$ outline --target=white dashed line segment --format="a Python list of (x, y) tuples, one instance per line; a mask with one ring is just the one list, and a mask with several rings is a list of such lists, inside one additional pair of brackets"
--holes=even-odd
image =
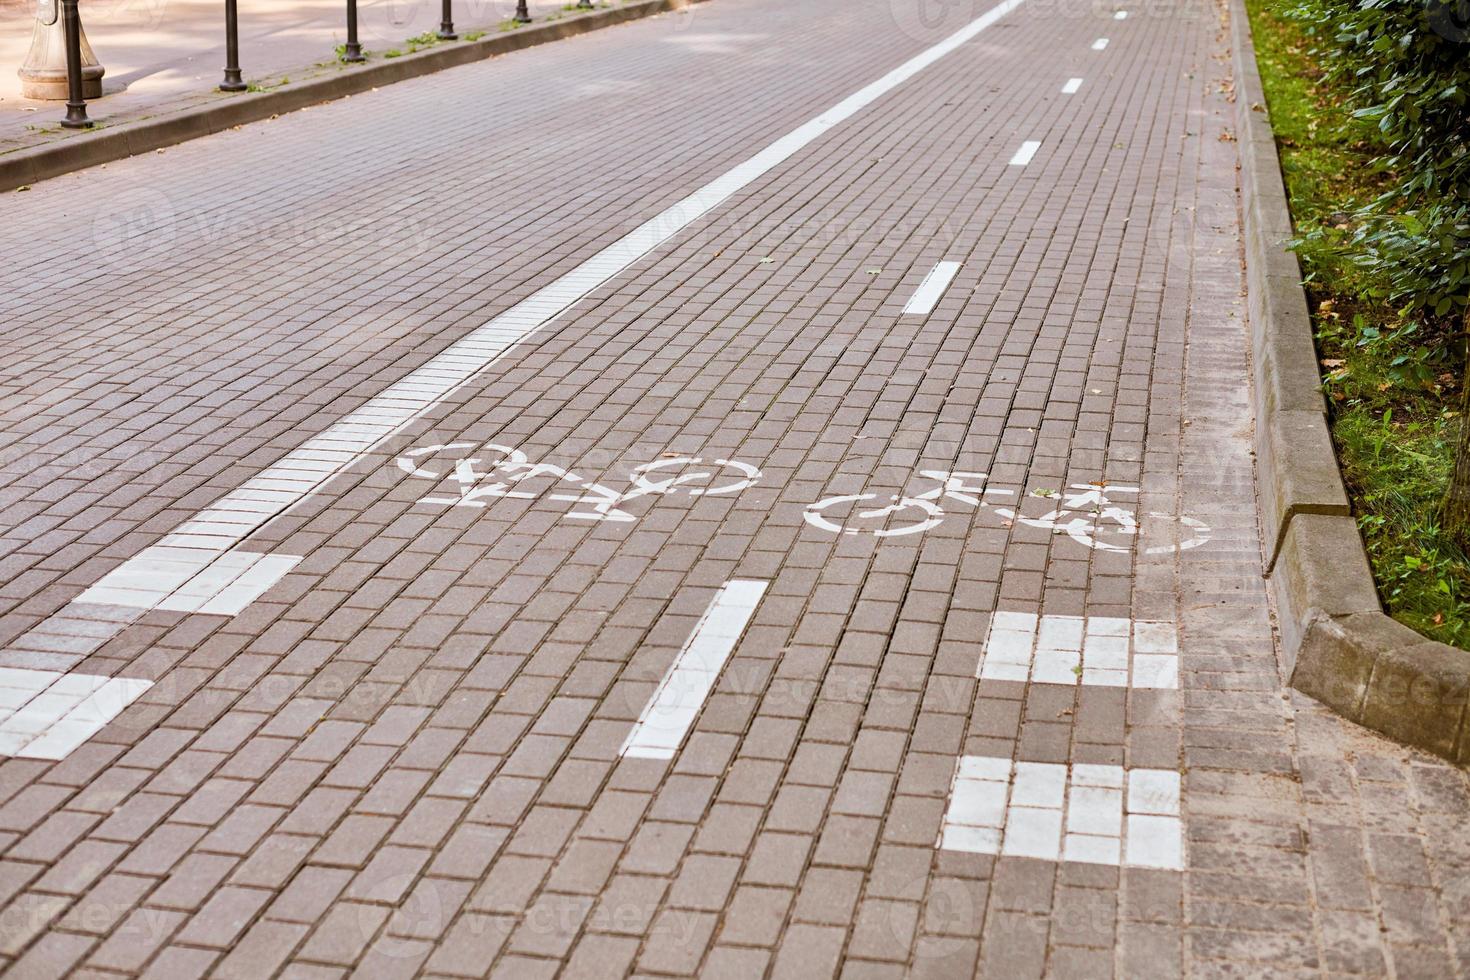
[(941, 261), (934, 266), (921, 283), (903, 309), (903, 314), (926, 314), (930, 313), (961, 267), (961, 263), (953, 261)]
[(49, 760), (61, 760), (98, 731), (153, 685), (148, 680), (18, 668), (0, 667), (0, 755)]
[(659, 685), (621, 749), (621, 755), (644, 758), (670, 759), (683, 741), (750, 620), (767, 586), (765, 581), (733, 580), (724, 585), (716, 595)]
[(942, 849), (1043, 859), (1178, 870), (1183, 868), (1180, 777), (1175, 771), (1102, 765), (1021, 762), (982, 756), (962, 756), (957, 766), (938, 843)]
[(1008, 163), (1012, 166), (1025, 166), (1031, 161), (1041, 144), (1039, 141), (1024, 141)]
[(992, 615), (976, 676), (985, 679), (1070, 685), (1128, 687), (1144, 689), (1177, 689), (1179, 685), (1179, 660), (1177, 630), (1171, 623), (1131, 620), (1115, 617), (1084, 617), (998, 611)]
[(1092, 43), (1092, 50), (1102, 51), (1108, 46), (1109, 40), (1108, 38), (1099, 38)]
[(1084, 79), (1079, 77), (1069, 78), (1060, 91), (1064, 94), (1074, 94), (1079, 91)]

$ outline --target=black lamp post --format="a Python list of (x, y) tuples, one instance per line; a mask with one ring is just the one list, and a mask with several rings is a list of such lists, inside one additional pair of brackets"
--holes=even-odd
[(243, 81), (239, 64), (238, 41), (237, 0), (225, 0), (226, 40), (226, 62), (222, 81), (218, 87), (222, 91), (230, 92), (243, 91), (248, 85)]
[(452, 0), (442, 0), (441, 15), (441, 22), (436, 36), (442, 40), (455, 40), (458, 36), (454, 29), (452, 18)]
[(517, 0), (517, 5), (514, 17), (514, 21), (521, 24), (530, 23), (531, 19), (528, 11), (527, 0)]
[(358, 40), (357, 23), (357, 5), (356, 0), (347, 0), (347, 35), (344, 50), (343, 60), (350, 62), (361, 62), (366, 60), (363, 54)]
[(80, 45), (80, 25), (77, 0), (62, 0), (62, 12), (68, 87), (67, 112), (61, 124), (64, 128), (75, 129), (90, 128), (94, 124), (88, 117), (83, 91), (82, 68)]

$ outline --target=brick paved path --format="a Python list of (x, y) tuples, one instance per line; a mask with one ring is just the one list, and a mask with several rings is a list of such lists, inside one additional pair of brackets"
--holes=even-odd
[[(928, 8), (865, 0), (720, 0), (697, 9), (471, 66), (42, 185), (5, 198), (1, 640), (0, 882), (0, 960), (13, 976), (685, 976), (1465, 975), (1470, 959), (1470, 791), (1463, 773), (1358, 731), (1279, 685), (1254, 511), (1235, 178), (1219, 14), (1206, 3)], [(592, 290), (564, 316), (547, 296)], [(602, 285), (588, 268), (634, 260)]]

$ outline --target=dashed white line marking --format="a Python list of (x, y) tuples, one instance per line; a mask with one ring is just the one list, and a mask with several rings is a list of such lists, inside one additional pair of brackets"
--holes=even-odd
[(627, 756), (660, 759), (672, 758), (697, 716), (723, 667), (749, 622), (767, 586), (766, 581), (732, 580), (723, 586), (712, 601), (656, 690), (622, 747), (621, 754)]
[(959, 270), (961, 263), (954, 261), (940, 261), (931, 269), (903, 309), (903, 314), (926, 314), (930, 313)]
[(1128, 16), (1128, 12), (1124, 10), (1120, 10), (1115, 12), (1114, 17), (1115, 20), (1125, 20)]
[(1024, 141), (1008, 163), (1013, 166), (1024, 166), (1030, 162), (1041, 145), (1039, 141)]
[(1081, 77), (1072, 77), (1064, 85), (1060, 91), (1064, 94), (1074, 94), (1079, 91), (1083, 81)]
[(1108, 38), (1099, 38), (1093, 42), (1091, 49), (1100, 51), (1105, 49), (1108, 46), (1109, 40)]
[(77, 598), (76, 602), (163, 609), (179, 612), (236, 615), (278, 581), (302, 559), (296, 556), (262, 554), (236, 550), (223, 553), (202, 568), (197, 564), (195, 550), (157, 545), (148, 548), (104, 577)]
[(1183, 868), (1183, 836), (1180, 815), (1180, 779), (1179, 772), (1104, 765), (1035, 763), (980, 756), (962, 756), (958, 763), (937, 846), (944, 849), (1100, 864), (1169, 869)]
[(0, 667), (0, 755), (49, 760), (62, 760), (152, 686), (151, 682), (143, 679), (119, 678), (45, 670)]
[[(170, 550), (167, 558), (145, 552), (124, 565), (122, 581), (146, 583), (136, 588), (120, 588), (112, 602), (152, 609), (264, 525), (321, 491), (332, 478), (475, 377), (520, 343), (565, 313), (570, 307), (730, 197), (862, 109), (980, 34), (1025, 1), (1003, 0), (975, 20), (813, 118), (630, 232), (569, 272), (458, 341), (370, 401), (174, 530), (156, 546)], [(167, 567), (127, 569), (133, 563)]]
[(1172, 623), (1137, 621), (1114, 617), (1082, 617), (999, 611), (993, 613), (976, 676), (985, 679), (1070, 685), (1130, 687), (1145, 689), (1178, 689), (1179, 677), (1177, 630)]

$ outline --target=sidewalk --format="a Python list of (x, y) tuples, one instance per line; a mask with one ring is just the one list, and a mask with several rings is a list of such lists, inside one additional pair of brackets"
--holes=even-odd
[[(79, 7), (87, 35), (99, 60), (106, 68), (103, 98), (89, 103), (89, 116), (100, 125), (113, 125), (229, 97), (216, 91), (224, 63), (223, 7), (220, 0), (83, 0)], [(345, 14), (342, 0), (245, 0), (240, 5), (240, 58), (246, 82), (268, 86), (336, 69), (335, 50), (345, 38)], [(65, 104), (22, 99), (17, 71), (28, 51), (33, 21), (32, 4), (19, 0), (0, 0), (0, 154), (72, 135), (58, 126)], [(370, 55), (406, 49), (406, 39), (438, 30), (441, 9), (438, 0), (373, 0), (359, 4), (359, 40)], [(478, 30), (494, 30), (515, 12), (515, 0), (459, 0), (454, 7), (455, 25), (461, 35)], [(560, 13), (565, 0), (532, 0), (528, 5), (535, 21)]]

